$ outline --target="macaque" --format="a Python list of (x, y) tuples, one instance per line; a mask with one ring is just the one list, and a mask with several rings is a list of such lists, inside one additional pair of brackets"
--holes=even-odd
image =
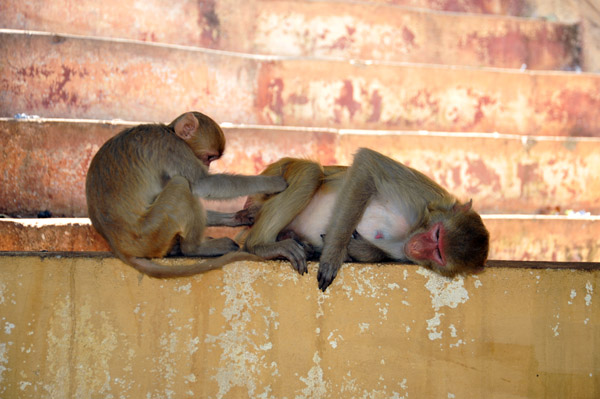
[[(206, 239), (202, 236), (207, 225), (235, 226), (251, 224), (253, 220), (246, 210), (235, 213), (205, 211), (198, 197), (210, 199), (224, 199), (253, 194), (280, 192), (288, 186), (282, 176), (245, 176), (225, 174), (209, 174), (208, 170), (211, 162), (221, 157), (225, 147), (225, 137), (219, 125), (209, 117), (198, 112), (189, 112), (181, 115), (168, 125), (160, 124), (144, 124), (124, 130), (106, 142), (92, 159), (86, 179), (86, 193), (89, 216), (94, 227), (107, 241), (117, 257), (141, 272), (153, 277), (170, 277), (187, 276), (220, 267), (232, 261), (258, 258), (250, 254), (237, 251), (240, 247), (230, 238)], [(224, 256), (193, 265), (172, 267), (158, 264), (146, 258), (164, 257), (174, 248), (187, 256)]]
[(324, 291), (331, 284), (344, 261), (376, 262), (389, 261), (411, 262), (431, 269), (445, 276), (475, 272), (482, 269), (487, 257), (489, 245), (489, 234), (480, 217), (472, 208), (472, 201), (461, 203), (438, 184), (420, 172), (364, 147), (358, 151), (351, 166), (323, 166), (313, 161), (285, 158), (269, 166), (262, 174), (268, 176), (283, 176), (290, 186), (284, 191), (275, 195), (256, 195), (249, 197), (246, 206), (251, 213), (256, 215), (255, 222), (245, 238), (245, 250), (267, 259), (286, 258), (301, 275), (307, 271), (307, 259), (320, 254), (318, 277), (319, 288)]

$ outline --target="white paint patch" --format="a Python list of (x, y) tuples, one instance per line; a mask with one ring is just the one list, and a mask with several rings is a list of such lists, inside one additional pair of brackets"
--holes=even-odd
[(572, 300), (568, 301), (569, 306), (570, 304), (571, 306), (573, 302), (572, 301), (576, 296), (577, 294), (575, 289), (572, 289), (570, 295), (570, 299)]
[(403, 300), (400, 302), (406, 306), (411, 306), (409, 302), (405, 300)]
[(449, 328), (451, 332), (450, 333), (451, 337), (457, 337), (456, 331), (457, 333), (457, 331), (454, 325), (452, 324), (450, 324)]
[[(383, 276), (374, 268), (368, 268), (364, 267), (362, 268), (355, 268), (354, 272), (347, 275), (342, 281), (346, 282), (347, 279), (353, 279), (349, 284), (343, 284), (342, 288), (349, 300), (353, 300), (353, 293), (361, 297), (380, 298), (388, 294), (382, 289), (381, 282)], [(399, 288), (398, 284), (387, 284), (387, 287), (391, 289)]]
[(437, 332), (437, 327), (439, 327), (441, 323), (440, 316), (444, 315), (444, 313), (440, 313), (436, 311), (434, 317), (428, 320), (427, 321), (427, 330), (430, 331), (428, 335), (429, 339), (433, 341), (434, 340), (443, 338), (442, 337), (442, 332)]
[(387, 286), (390, 290), (398, 289), (401, 287), (396, 283), (389, 283)]
[(6, 284), (5, 282), (0, 282), (0, 305), (5, 303), (6, 302), (5, 298), (6, 288), (7, 290)]
[(295, 399), (316, 399), (325, 398), (329, 389), (329, 383), (324, 380), (323, 371), (320, 365), (321, 358), (319, 357), (318, 352), (314, 352), (313, 361), (315, 364), (308, 372), (307, 377), (300, 377), (301, 381), (306, 384), (306, 388), (302, 389), (301, 394), (296, 394)]
[(455, 397), (455, 395), (451, 393), (448, 393), (447, 395), (448, 399), (454, 399)]
[(4, 372), (8, 370), (9, 369), (5, 366), (8, 364), (8, 344), (3, 342), (4, 343), (0, 343), (0, 382), (1, 384), (4, 380), (4, 375), (3, 377)]
[(21, 381), (22, 382), (19, 382), (21, 392), (22, 391), (26, 391), (24, 390), (28, 388), (27, 387), (32, 385), (32, 383), (27, 381)]
[(190, 340), (188, 343), (188, 351), (190, 355), (194, 353), (198, 350), (198, 346), (200, 343), (200, 339), (197, 335), (196, 337), (190, 339)]
[(9, 322), (5, 322), (5, 326), (4, 330), (5, 334), (10, 335), (12, 331), (15, 327), (15, 325), (14, 324)]
[(369, 328), (370, 324), (368, 323), (359, 323), (358, 325), (361, 333), (362, 333), (366, 332)]
[(560, 322), (557, 322), (556, 326), (552, 328), (553, 333), (554, 331), (554, 335), (555, 337), (559, 336), (558, 327), (559, 329)]
[[(221, 295), (225, 296), (225, 303), (221, 313), (225, 319), (223, 332), (215, 336), (207, 335), (203, 342), (207, 344), (218, 345), (222, 350), (219, 364), (215, 366), (217, 372), (211, 379), (216, 380), (219, 387), (216, 397), (226, 397), (229, 391), (236, 386), (246, 388), (248, 397), (262, 397), (269, 398), (270, 386), (265, 386), (263, 392), (258, 392), (257, 382), (271, 380), (270, 376), (278, 373), (276, 362), (266, 363), (266, 353), (273, 348), (268, 332), (273, 328), (278, 316), (269, 306), (265, 305), (261, 296), (254, 289), (252, 285), (257, 279), (264, 275), (264, 271), (257, 268), (250, 268), (243, 265), (231, 265), (224, 269), (223, 284)], [(264, 331), (257, 331), (257, 327), (262, 327)]]
[[(379, 308), (380, 318), (383, 320), (387, 320), (387, 315), (389, 307), (389, 303), (385, 303), (385, 306)], [(379, 306), (382, 304), (378, 303), (375, 305)]]
[(449, 345), (450, 348), (459, 347), (461, 345), (465, 345), (466, 343), (461, 339), (459, 339), (456, 343), (452, 344)]
[(334, 334), (339, 330), (335, 329), (332, 331), (331, 331), (327, 338), (328, 341), (332, 348), (337, 348), (338, 344), (338, 339), (343, 341), (344, 340), (342, 336), (338, 334), (335, 337)]
[(593, 286), (591, 282), (587, 281), (586, 284), (586, 296), (584, 297), (586, 304), (586, 306), (590, 306), (592, 302)]
[(445, 307), (456, 308), (459, 304), (464, 303), (469, 299), (468, 293), (464, 286), (464, 277), (460, 276), (453, 279), (449, 279), (441, 276), (429, 270), (420, 267), (416, 272), (428, 278), (425, 287), (429, 290), (431, 301), (435, 314), (432, 319), (427, 320), (427, 327), (429, 339), (434, 340), (442, 338), (442, 331), (437, 332), (437, 328), (441, 323), (440, 317), (445, 314), (438, 312), (440, 308)]
[(483, 285), (481, 281), (477, 278), (474, 281), (474, 287), (477, 288), (481, 287)]
[(191, 286), (192, 288), (191, 282), (188, 282), (188, 283), (184, 285), (177, 286), (173, 289), (177, 292), (185, 292), (188, 296), (191, 292)]
[(441, 276), (433, 272), (423, 268), (418, 268), (417, 273), (429, 278), (425, 286), (430, 291), (431, 295), (432, 305), (435, 310), (438, 310), (442, 307), (446, 306), (452, 308), (456, 308), (459, 304), (464, 303), (470, 298), (467, 291), (464, 287), (464, 277), (457, 277), (452, 280)]

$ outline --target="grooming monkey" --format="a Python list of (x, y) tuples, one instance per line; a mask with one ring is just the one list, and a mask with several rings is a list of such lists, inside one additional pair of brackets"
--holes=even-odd
[[(225, 174), (209, 174), (208, 170), (211, 162), (221, 157), (225, 147), (225, 137), (219, 125), (209, 117), (198, 112), (189, 112), (181, 115), (168, 125), (160, 124), (144, 124), (124, 130), (106, 142), (92, 159), (86, 179), (86, 193), (89, 216), (95, 229), (106, 239), (115, 255), (141, 272), (154, 277), (174, 277), (191, 275), (222, 266), (232, 261), (257, 258), (250, 254), (240, 252), (228, 253), (240, 249), (230, 238), (204, 239), (203, 234), (206, 226), (235, 226), (252, 224), (251, 216), (244, 210), (237, 213), (224, 213), (204, 210), (198, 198), (223, 199), (260, 193), (275, 193), (285, 189), (287, 184), (282, 176), (245, 176)], [(166, 256), (177, 245), (185, 256), (224, 256), (193, 265), (172, 267), (158, 264), (147, 259)]]
[(435, 182), (420, 172), (364, 147), (358, 151), (351, 166), (323, 166), (313, 161), (285, 158), (269, 166), (262, 174), (266, 176), (283, 176), (290, 186), (284, 191), (275, 195), (254, 195), (248, 199), (246, 206), (256, 217), (254, 225), (249, 231), (244, 244), (247, 251), (268, 259), (286, 257), (300, 274), (306, 273), (306, 259), (320, 254), (318, 277), (319, 287), (323, 291), (331, 284), (344, 261), (378, 262), (385, 261), (409, 261), (431, 269), (445, 276), (474, 272), (483, 268), (489, 250), (489, 234), (480, 217), (472, 208), (472, 202), (462, 203)]

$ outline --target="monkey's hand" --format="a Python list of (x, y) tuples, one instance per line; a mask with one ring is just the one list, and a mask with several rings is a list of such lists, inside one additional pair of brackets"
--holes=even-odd
[(324, 292), (333, 281), (337, 275), (338, 271), (347, 255), (345, 250), (338, 251), (329, 247), (325, 247), (321, 256), (320, 261), (317, 278), (319, 284), (319, 288)]
[(291, 266), (302, 275), (307, 272), (307, 248), (302, 244), (293, 239), (289, 238), (277, 242), (255, 246), (250, 252), (267, 259), (279, 259), (283, 258), (288, 260), (293, 265)]
[(250, 207), (243, 209), (239, 211), (234, 214), (234, 220), (237, 226), (250, 226), (254, 224), (255, 218), (260, 208), (254, 206), (250, 206)]

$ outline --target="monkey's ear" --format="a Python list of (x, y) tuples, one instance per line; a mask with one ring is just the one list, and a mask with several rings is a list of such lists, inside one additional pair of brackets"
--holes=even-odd
[(199, 125), (197, 118), (190, 111), (180, 117), (175, 124), (174, 129), (176, 134), (182, 139), (186, 141), (193, 137)]
[(453, 208), (454, 213), (459, 212), (468, 212), (472, 207), (472, 199), (469, 200), (469, 201), (464, 204), (460, 204), (459, 202), (456, 202)]

